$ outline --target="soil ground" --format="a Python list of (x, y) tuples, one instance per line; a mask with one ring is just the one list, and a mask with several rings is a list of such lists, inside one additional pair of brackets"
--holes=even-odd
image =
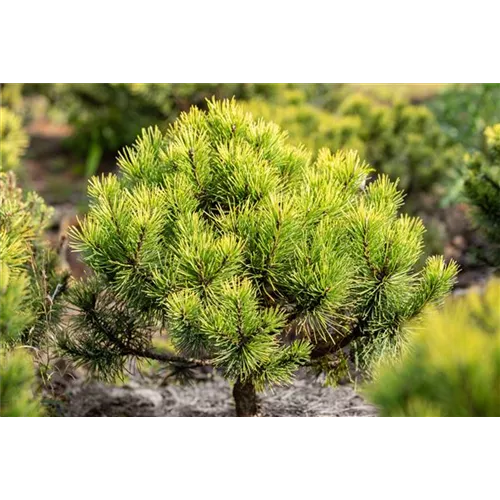
[[(217, 374), (189, 385), (161, 385), (156, 379), (134, 375), (122, 387), (95, 382), (85, 382), (83, 378), (66, 383), (58, 411), (61, 416), (84, 417), (146, 416), (183, 417), (235, 417), (235, 411), (229, 384)], [(363, 416), (377, 416), (377, 410), (365, 401), (350, 385), (341, 385), (336, 388), (326, 387), (318, 380), (304, 374), (297, 378), (292, 385), (265, 392), (260, 395), (262, 417), (330, 417)]]

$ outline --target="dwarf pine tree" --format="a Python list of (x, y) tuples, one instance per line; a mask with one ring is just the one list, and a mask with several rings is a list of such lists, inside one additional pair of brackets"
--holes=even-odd
[[(73, 235), (75, 245), (96, 275), (75, 287), (71, 298), (77, 310), (71, 327), (60, 338), (62, 350), (97, 376), (112, 378), (122, 372), (128, 358), (161, 359), (179, 373), (201, 365), (211, 365), (232, 383), (238, 416), (257, 414), (256, 393), (266, 386), (289, 382), (297, 368), (303, 365), (328, 373), (333, 380), (345, 364), (345, 347), (362, 364), (388, 349), (398, 348), (402, 339), (402, 325), (429, 304), (438, 302), (450, 291), (457, 269), (455, 263), (445, 264), (441, 257), (432, 257), (419, 273), (413, 269), (422, 252), (422, 221), (397, 213), (404, 200), (396, 185), (384, 176), (366, 186), (370, 168), (353, 152), (320, 151), (314, 163), (306, 148), (289, 145), (286, 133), (273, 123), (254, 119), (233, 101), (212, 101), (206, 113), (195, 108), (181, 115), (165, 135), (157, 129), (145, 130), (132, 147), (127, 148), (119, 158), (120, 175), (92, 179), (89, 186), (90, 206), (88, 215)], [(152, 343), (157, 331), (168, 333), (174, 352), (159, 351)]]
[(486, 235), (491, 245), (485, 257), (492, 265), (500, 266), (500, 123), (485, 129), (484, 136), (484, 152), (476, 152), (466, 156), (466, 162), (467, 170), (464, 183), (464, 194), (473, 208), (473, 214), (478, 226)]
[(500, 416), (500, 281), (492, 280), (484, 291), (473, 291), (446, 304), (443, 311), (432, 312), (412, 335), (403, 356), (397, 360), (385, 360), (375, 370), (375, 381), (366, 388), (366, 394), (378, 407), (383, 416), (416, 416), (475, 417)]

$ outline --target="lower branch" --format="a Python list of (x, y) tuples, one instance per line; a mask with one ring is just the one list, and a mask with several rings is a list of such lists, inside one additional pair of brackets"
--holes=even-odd
[(161, 352), (151, 348), (142, 351), (136, 350), (130, 350), (126, 353), (129, 355), (141, 358), (146, 358), (174, 364), (181, 365), (187, 368), (192, 368), (212, 365), (212, 360), (208, 359), (204, 360), (185, 358), (169, 354), (165, 352)]
[(334, 354), (339, 351), (346, 347), (354, 341), (363, 336), (364, 332), (364, 322), (359, 322), (353, 329), (349, 334), (340, 339), (337, 343), (327, 342), (320, 343), (315, 345), (311, 353), (311, 359), (317, 359), (330, 354)]

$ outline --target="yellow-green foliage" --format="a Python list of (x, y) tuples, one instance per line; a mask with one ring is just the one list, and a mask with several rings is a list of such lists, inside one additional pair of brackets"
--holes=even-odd
[(65, 287), (67, 277), (57, 271), (56, 255), (43, 242), (43, 233), (50, 220), (52, 211), (35, 192), (26, 194), (17, 186), (14, 173), (0, 173), (0, 343), (5, 345), (20, 342), (33, 344), (39, 341), (47, 324), (56, 319), (60, 293)]
[(259, 101), (251, 101), (244, 106), (256, 115), (275, 122), (289, 131), (290, 137), (295, 143), (303, 143), (317, 151), (323, 146), (335, 150), (341, 148), (355, 149), (380, 172), (386, 173), (394, 179), (399, 178), (401, 187), (406, 191), (408, 196), (415, 201), (420, 193), (433, 189), (438, 183), (446, 178), (448, 169), (457, 164), (457, 159), (461, 154), (461, 147), (451, 145), (447, 137), (441, 130), (431, 111), (425, 107), (412, 105), (402, 102), (384, 104), (362, 93), (353, 93), (344, 98), (334, 113), (326, 112), (312, 105), (303, 103), (283, 105), (277, 105)]
[(487, 127), (484, 134), (485, 136), (486, 147), (491, 151), (496, 153), (497, 157), (500, 157), (500, 122), (492, 126)]
[[(354, 151), (333, 153), (323, 148), (312, 162), (309, 150), (288, 144), (286, 134), (277, 125), (247, 114), (235, 101), (210, 101), (207, 113), (195, 108), (180, 117), (164, 136), (158, 129), (149, 129), (119, 157), (120, 174), (90, 181), (90, 212), (74, 236), (75, 249), (81, 250), (86, 263), (96, 272), (96, 278), (75, 287), (72, 302), (80, 311), (60, 345), (73, 359), (106, 379), (122, 372), (127, 357), (151, 357), (151, 325), (166, 325), (178, 356), (203, 357), (203, 362), (219, 367), (228, 378), (236, 382), (249, 381), (257, 387), (287, 381), (310, 354), (310, 346), (315, 345), (314, 360), (321, 359), (319, 370), (331, 372), (330, 381), (338, 377), (339, 357), (344, 361), (343, 347), (349, 345), (361, 366), (378, 357), (381, 351), (399, 347), (400, 327), (408, 318), (417, 316), (428, 304), (438, 302), (451, 290), (457, 266), (437, 257), (428, 259), (420, 273), (414, 268), (422, 252), (423, 222), (398, 212), (404, 201), (397, 185), (384, 176), (365, 186), (371, 169)], [(301, 341), (288, 344), (290, 334)]]
[(23, 97), (22, 93), (24, 84), (20, 83), (10, 83), (8, 84), (0, 84), (0, 105), (8, 108), (17, 112), (21, 112), (23, 105)]
[(17, 169), (19, 165), (20, 159), (24, 152), (28, 144), (28, 138), (22, 127), (21, 118), (5, 107), (0, 107), (0, 171), (4, 171)]
[(39, 400), (34, 396), (33, 391), (35, 383), (35, 374), (33, 364), (28, 354), (19, 349), (8, 353), (0, 353), (0, 417), (32, 417), (41, 416), (42, 412)]
[(315, 152), (324, 147), (334, 150), (345, 148), (356, 149), (359, 153), (364, 154), (364, 144), (359, 138), (362, 125), (361, 119), (356, 116), (339, 117), (331, 113), (322, 110), (312, 105), (301, 102), (299, 104), (293, 103), (282, 105), (278, 105), (261, 100), (253, 100), (246, 103), (241, 103), (242, 107), (254, 115), (279, 124), (283, 129), (287, 130), (291, 140), (297, 144), (303, 144)]
[(432, 188), (446, 177), (447, 170), (455, 165), (462, 150), (451, 144), (443, 132), (431, 111), (424, 106), (417, 106), (399, 102), (391, 106), (379, 105), (363, 95), (354, 95), (347, 97), (338, 110), (342, 116), (359, 116), (363, 122), (359, 137), (366, 145), (366, 157), (376, 168), (395, 178), (400, 178), (402, 187), (406, 190), (409, 196), (420, 193)]
[(19, 346), (49, 347), (49, 334), (57, 323), (62, 309), (61, 296), (66, 287), (67, 275), (58, 271), (56, 254), (46, 246), (43, 240), (43, 233), (50, 219), (52, 212), (36, 194), (32, 193), (25, 194), (17, 187), (14, 172), (5, 173), (1, 172), (0, 177), (0, 398), (0, 416), (35, 416), (40, 413), (39, 402), (33, 398), (32, 388), (35, 378), (33, 360), (26, 354), (22, 354)]
[(485, 291), (472, 291), (467, 296), (451, 301), (442, 312), (435, 312), (429, 316), (421, 330), (417, 331), (411, 339), (408, 349), (400, 361), (383, 363), (376, 375), (376, 381), (367, 390), (370, 399), (377, 405), (384, 416), (500, 416), (500, 280), (493, 280)]

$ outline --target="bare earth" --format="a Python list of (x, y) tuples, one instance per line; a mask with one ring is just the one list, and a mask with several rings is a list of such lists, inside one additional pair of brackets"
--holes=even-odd
[[(180, 417), (235, 417), (235, 412), (229, 384), (217, 375), (190, 385), (171, 385), (161, 386), (146, 378), (134, 377), (124, 386), (112, 386), (94, 382), (76, 381), (68, 386), (65, 392), (66, 406), (64, 416), (157, 416)], [(364, 401), (362, 397), (355, 392), (351, 386), (345, 385), (335, 388), (325, 387), (318, 381), (308, 377), (300, 377), (291, 386), (278, 388), (261, 394), (261, 416), (286, 417), (334, 417), (357, 416), (377, 416), (376, 409)]]

